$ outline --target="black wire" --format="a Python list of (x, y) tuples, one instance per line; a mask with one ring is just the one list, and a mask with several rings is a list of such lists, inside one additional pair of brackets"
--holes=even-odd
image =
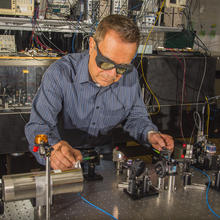
[[(108, 0), (106, 1), (106, 5), (105, 8), (102, 13), (99, 17), (100, 20), (106, 11), (109, 5), (110, 8), (109, 2), (108, 4)], [(100, 4), (100, 6), (101, 6), (101, 5)]]
[(191, 16), (191, 12), (192, 0), (187, 2), (189, 3), (189, 6), (188, 4), (184, 10), (183, 9), (183, 14), (184, 14), (187, 20), (187, 30), (188, 30), (193, 34), (194, 34), (197, 39), (201, 42), (203, 46), (202, 46), (198, 43), (195, 42), (197, 41), (194, 41), (195, 43), (196, 44), (201, 48), (208, 54), (210, 54), (210, 52), (206, 45), (204, 43), (198, 36), (196, 32), (194, 30), (192, 25)]

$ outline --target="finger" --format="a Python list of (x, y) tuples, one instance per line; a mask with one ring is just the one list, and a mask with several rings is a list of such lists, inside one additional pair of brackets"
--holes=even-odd
[(63, 170), (67, 169), (61, 162), (56, 159), (52, 159), (54, 160), (50, 160), (52, 161), (50, 162), (53, 169), (58, 170)]
[(58, 161), (59, 160), (65, 167), (69, 168), (67, 167), (72, 167), (72, 163), (65, 154), (62, 153), (62, 151), (55, 151), (54, 154)]
[(173, 142), (173, 138), (171, 136), (164, 134), (160, 134), (163, 139), (167, 142), (167, 146), (168, 144), (172, 144)]
[(59, 160), (56, 156), (56, 154), (54, 154), (54, 155), (51, 159), (51, 160), (53, 163), (54, 164), (55, 164), (57, 169), (59, 169), (64, 170), (68, 168), (69, 167), (67, 167), (62, 163), (63, 162)]
[(52, 169), (56, 170), (59, 169), (58, 166), (53, 162), (55, 161), (50, 161), (50, 166), (51, 164)]
[(73, 153), (75, 158), (76, 158), (76, 161), (82, 161), (83, 158), (81, 152), (78, 150), (77, 149), (73, 149)]
[(174, 141), (172, 137), (168, 135), (161, 134), (161, 135), (164, 139), (166, 143), (166, 148), (170, 150), (173, 150), (174, 146)]
[(160, 134), (157, 135), (155, 135), (155, 139), (156, 143), (157, 144), (161, 147), (167, 146), (166, 145), (165, 141)]
[(168, 143), (167, 141), (167, 145), (166, 148), (173, 151), (174, 147), (174, 143), (171, 139)]
[(159, 151), (163, 150), (162, 149), (162, 147), (160, 145), (156, 144), (152, 144), (152, 147)]
[(65, 156), (69, 161), (71, 164), (72, 165), (77, 161), (77, 157), (76, 159), (74, 152), (75, 148), (74, 150), (71, 146), (71, 148), (65, 147), (66, 148), (62, 148), (61, 151), (64, 156), (65, 154)]

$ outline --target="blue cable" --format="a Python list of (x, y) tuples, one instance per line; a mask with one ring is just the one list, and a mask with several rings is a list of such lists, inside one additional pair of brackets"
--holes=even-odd
[(143, 3), (139, 3), (141, 4), (138, 4), (131, 8), (130, 10), (134, 10), (136, 8), (140, 6), (142, 6)]
[[(72, 53), (76, 52), (75, 51), (74, 46), (74, 42), (76, 37), (76, 33), (74, 33), (72, 40)], [(78, 21), (77, 22), (78, 26), (81, 19), (83, 14), (81, 11), (80, 14)], [(78, 28), (77, 27), (77, 29), (78, 29)]]
[(205, 172), (199, 169), (192, 166), (192, 169), (193, 167), (196, 171), (197, 170), (207, 177), (209, 182), (207, 187), (206, 194), (206, 202), (209, 209), (216, 217), (220, 219), (220, 216), (216, 213), (214, 211), (209, 204), (208, 199), (208, 194), (210, 187), (211, 181), (209, 175)]
[(76, 33), (74, 33), (72, 40), (72, 52), (73, 54), (75, 50), (74, 49), (74, 40), (75, 42)]
[(109, 216), (113, 219), (115, 220), (119, 220), (113, 216), (109, 213), (102, 209), (96, 206), (87, 200), (79, 193), (78, 194), (81, 198), (83, 200), (90, 205), (95, 208)]

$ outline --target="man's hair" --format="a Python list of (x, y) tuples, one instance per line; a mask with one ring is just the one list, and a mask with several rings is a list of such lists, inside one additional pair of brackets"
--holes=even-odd
[(139, 30), (137, 26), (132, 20), (125, 16), (116, 14), (114, 15), (110, 15), (104, 18), (99, 24), (94, 35), (94, 39), (95, 38), (97, 42), (99, 42), (104, 39), (104, 38), (106, 34), (109, 30), (112, 30), (119, 34), (120, 37), (123, 41), (131, 43), (137, 43), (137, 47), (139, 44), (140, 38), (140, 34)]

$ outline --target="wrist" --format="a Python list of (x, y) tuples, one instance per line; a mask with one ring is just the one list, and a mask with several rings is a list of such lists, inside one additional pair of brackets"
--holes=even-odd
[(152, 134), (160, 134), (160, 132), (155, 130), (152, 130), (148, 132), (147, 135), (148, 140), (150, 138), (148, 137)]

